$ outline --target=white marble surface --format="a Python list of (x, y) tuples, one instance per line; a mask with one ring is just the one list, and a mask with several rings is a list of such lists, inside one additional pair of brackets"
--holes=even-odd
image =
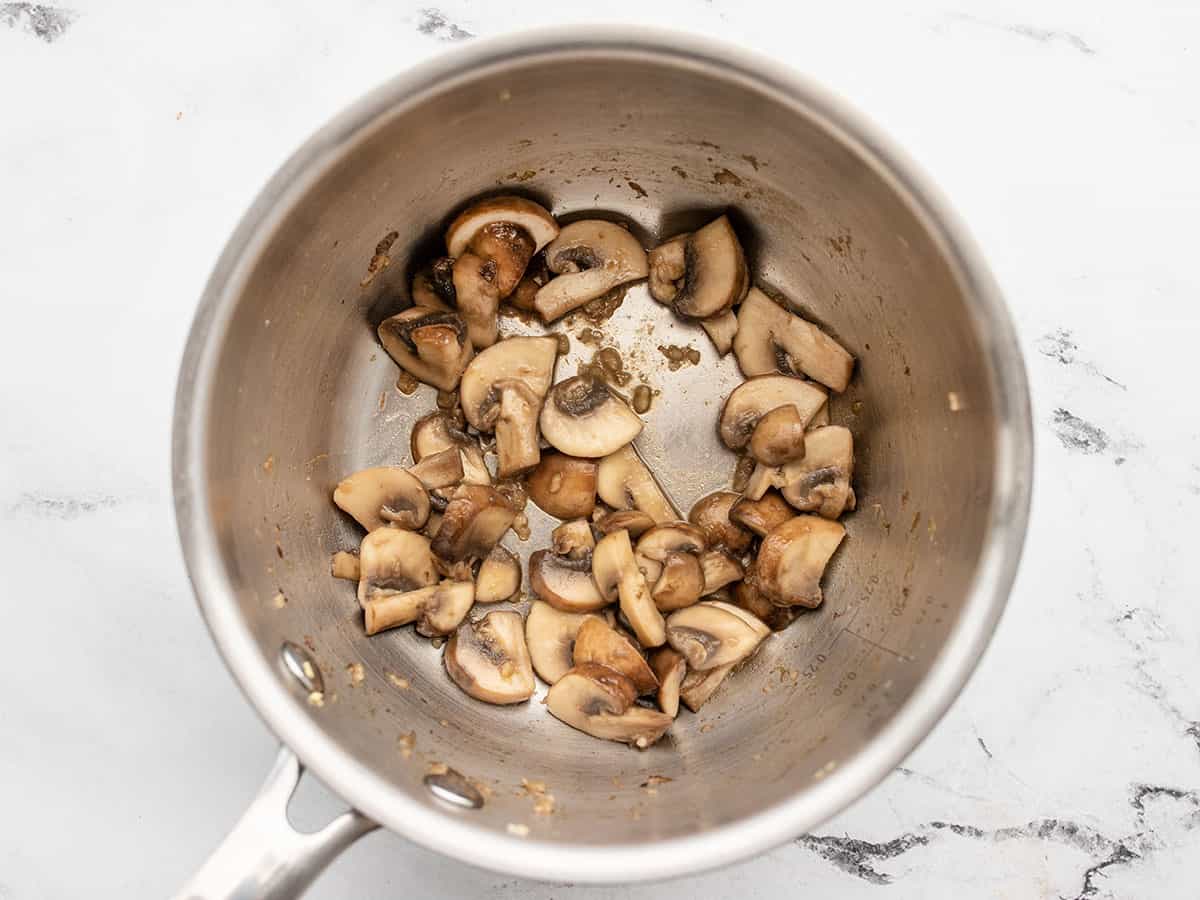
[[(167, 896), (234, 820), (273, 758), (275, 744), (226, 675), (195, 611), (176, 544), (168, 480), (168, 438), (174, 375), (196, 296), (226, 236), (262, 182), (304, 137), (347, 102), (403, 67), (451, 49), (454, 41), (542, 23), (599, 20), (650, 22), (720, 35), (782, 58), (839, 90), (895, 136), (942, 185), (978, 236), (1011, 302), (1029, 364), (1037, 426), (1037, 492), (1025, 561), (1007, 614), (977, 676), (934, 735), (879, 788), (813, 836), (726, 871), (649, 888), (596, 889), (530, 884), (468, 869), (379, 832), (358, 843), (320, 879), (313, 897), (679, 898), (892, 897), (1194, 898), (1200, 828), (1200, 580), (1193, 557), (1200, 532), (1200, 414), (1195, 398), (1200, 292), (1196, 247), (1200, 214), (1200, 7), (1188, 0), (1130, 4), (1021, 0), (870, 2), (775, 4), (753, 0), (557, 0), (553, 3), (411, 2), (80, 2), (69, 11), (0, 1), (0, 574), (5, 606), (0, 673), (0, 899)], [(336, 804), (314, 788), (300, 803), (302, 820), (327, 814)]]

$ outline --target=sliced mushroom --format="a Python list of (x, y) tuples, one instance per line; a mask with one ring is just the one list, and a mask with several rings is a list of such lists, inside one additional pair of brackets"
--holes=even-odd
[(736, 663), (748, 657), (771, 630), (760, 621), (744, 611), (719, 601), (703, 601), (695, 605), (674, 612), (667, 620), (667, 642), (687, 659), (689, 670), (702, 671)]
[(760, 463), (756, 463), (746, 483), (742, 493), (745, 499), (752, 501), (757, 501), (762, 499), (768, 490), (774, 487), (781, 487), (783, 483), (782, 467), (770, 466)]
[(535, 594), (557, 609), (567, 612), (591, 612), (602, 608), (610, 602), (601, 592), (591, 577), (593, 561), (589, 558), (572, 559), (558, 556), (548, 550), (539, 550), (532, 554), (529, 561), (529, 575), (531, 587)]
[(501, 705), (520, 703), (531, 698), (536, 686), (522, 618), (517, 612), (507, 611), (491, 611), (481, 619), (463, 623), (447, 641), (443, 656), (445, 667), (451, 679), (468, 695), (484, 702)]
[(414, 275), (411, 287), (412, 300), (415, 306), (444, 311), (451, 311), (456, 304), (456, 298), (452, 272), (455, 260), (450, 257), (440, 257), (422, 268)]
[(782, 523), (794, 517), (795, 512), (782, 498), (778, 493), (772, 491), (764, 494), (759, 500), (752, 500), (744, 497), (736, 502), (730, 510), (731, 521), (743, 526), (761, 537)]
[(699, 555), (699, 562), (703, 575), (703, 595), (710, 595), (724, 587), (739, 581), (744, 577), (745, 572), (741, 562), (723, 550), (708, 550)]
[(583, 663), (566, 672), (548, 691), (545, 702), (550, 713), (565, 723), (594, 737), (621, 742), (643, 749), (658, 741), (674, 719), (662, 712), (634, 705), (635, 689), (626, 677), (604, 666), (592, 663)]
[[(649, 585), (656, 587), (668, 557), (672, 553), (697, 555), (706, 549), (703, 533), (696, 527), (687, 523), (676, 521), (655, 526), (643, 534), (637, 542), (636, 560)], [(697, 565), (695, 573), (698, 591), (702, 586), (702, 576)]]
[(419, 464), (427, 457), (454, 448), (458, 450), (461, 458), (462, 480), (468, 483), (491, 485), (491, 476), (478, 443), (458, 428), (450, 414), (440, 409), (424, 416), (415, 423), (411, 432), (410, 445), (414, 461)]
[(549, 323), (592, 300), (597, 299), (619, 285), (646, 277), (648, 273), (647, 255), (635, 237), (617, 224), (601, 220), (583, 220), (566, 225), (545, 251), (546, 267), (558, 276), (538, 290), (534, 305), (543, 321)]
[(739, 494), (728, 491), (718, 491), (699, 500), (691, 509), (688, 518), (691, 523), (699, 528), (704, 537), (706, 545), (711, 548), (723, 547), (736, 554), (740, 554), (749, 548), (754, 535), (730, 519), (730, 510), (740, 498)]
[(831, 424), (829, 404), (828, 402), (821, 407), (808, 423), (807, 430), (811, 431)]
[(390, 523), (404, 529), (415, 530), (424, 525), (430, 512), (430, 502), (428, 494), (418, 478), (408, 471), (399, 467), (384, 466), (358, 471), (339, 482), (333, 493), (334, 503), (367, 530), (372, 531)]
[(596, 529), (602, 534), (609, 534), (615, 531), (626, 530), (634, 540), (657, 523), (647, 514), (639, 510), (617, 510), (606, 514), (595, 522)]
[(496, 265), (494, 282), (500, 299), (508, 297), (518, 285), (535, 251), (534, 240), (526, 230), (510, 222), (490, 222), (478, 230), (469, 245), (468, 252), (486, 260), (494, 261)]
[(821, 604), (823, 597), (820, 582), (828, 562), (846, 534), (842, 524), (812, 515), (799, 515), (775, 527), (763, 538), (755, 565), (754, 584), (767, 599), (779, 606), (802, 606), (814, 608)]
[(668, 306), (675, 300), (686, 273), (685, 245), (689, 235), (685, 233), (676, 236), (662, 243), (648, 253), (649, 290), (653, 299)]
[(633, 508), (645, 512), (657, 523), (677, 520), (679, 515), (646, 466), (631, 445), (627, 445), (604, 457), (600, 462), (597, 474), (597, 494), (608, 506), (619, 510)]
[(738, 330), (733, 342), (733, 348), (743, 373), (750, 377), (781, 371), (806, 375), (840, 393), (847, 388), (855, 360), (841, 345), (818, 328), (776, 303), (756, 288), (751, 288), (740, 308), (738, 315)]
[(515, 511), (511, 504), (500, 492), (489, 486), (465, 484), (455, 490), (443, 514), (442, 522), (431, 544), (434, 554), (449, 562), (486, 557), (513, 523)]
[(774, 631), (784, 630), (797, 616), (797, 607), (782, 607), (774, 604), (759, 592), (753, 581), (753, 575), (749, 572), (747, 579), (738, 583), (733, 593), (732, 603), (756, 616)]
[(680, 699), (693, 713), (697, 712), (713, 695), (733, 669), (733, 663), (704, 671), (689, 670), (682, 681), (680, 689)]
[(577, 634), (585, 621), (594, 618), (591, 614), (564, 612), (541, 600), (533, 602), (525, 623), (526, 641), (534, 669), (539, 677), (550, 685), (556, 683), (574, 664), (574, 648)]
[(378, 336), (385, 350), (399, 366), (421, 381), (445, 391), (455, 391), (462, 372), (471, 358), (473, 350), (464, 321), (458, 314), (419, 307), (412, 307), (383, 321), (378, 327)]
[[(719, 314), (743, 300), (749, 287), (749, 276), (742, 247), (726, 215), (722, 215), (686, 237), (683, 242), (683, 275), (675, 281), (676, 290), (671, 301), (674, 309), (680, 315), (692, 318), (704, 318)], [(678, 270), (678, 250), (673, 246), (668, 252), (668, 265), (663, 267), (663, 274)]]
[(361, 542), (359, 556), (359, 581), (357, 594), (361, 607), (376, 598), (408, 592), (435, 584), (438, 579), (428, 539), (422, 535), (390, 527), (381, 527), (370, 532)]
[(562, 519), (569, 519), (590, 516), (595, 506), (597, 487), (597, 463), (593, 460), (553, 452), (543, 455), (540, 462), (527, 479), (527, 493), (537, 506), (550, 515)]
[(582, 624), (576, 636), (574, 650), (574, 664), (594, 663), (605, 666), (618, 672), (630, 680), (639, 695), (656, 691), (659, 685), (657, 678), (637, 648), (624, 636), (599, 618), (593, 616)]
[(510, 223), (523, 229), (533, 240), (535, 252), (550, 243), (559, 233), (558, 224), (550, 213), (541, 205), (521, 197), (508, 195), (494, 197), (474, 203), (458, 215), (447, 229), (445, 240), (448, 254), (455, 257), (460, 256), (485, 226), (495, 223)]
[(456, 484), (463, 480), (464, 472), (462, 456), (457, 448), (451, 448), (426, 456), (409, 468), (409, 472), (417, 478), (426, 489), (430, 491)]
[(595, 542), (590, 523), (585, 519), (581, 518), (566, 522), (558, 526), (552, 531), (551, 538), (553, 552), (557, 555), (575, 560), (582, 559), (589, 559), (595, 547)]
[(507, 301), (511, 306), (524, 312), (531, 313), (536, 311), (534, 305), (538, 290), (550, 280), (550, 274), (545, 265), (544, 257), (537, 255), (531, 262), (521, 280), (513, 292), (507, 297)]
[(731, 392), (722, 409), (719, 422), (719, 433), (726, 446), (735, 451), (747, 447), (760, 420), (770, 412), (786, 405), (792, 406), (805, 425), (827, 400), (826, 392), (812, 383), (786, 375), (763, 375), (749, 378)]
[(656, 699), (662, 711), (673, 718), (677, 716), (680, 702), (680, 689), (687, 671), (686, 661), (682, 655), (670, 647), (662, 647), (652, 653), (649, 660), (651, 668), (659, 682), (659, 686)]
[(593, 556), (593, 577), (602, 597), (609, 601), (617, 597), (621, 611), (642, 646), (646, 648), (660, 646), (666, 639), (664, 620), (657, 608), (635, 559), (628, 532), (617, 531), (607, 535), (597, 543)]
[(644, 424), (625, 402), (614, 395), (603, 381), (591, 376), (574, 376), (558, 383), (551, 388), (541, 411), (540, 424), (542, 435), (555, 448), (570, 455), (591, 458), (607, 456), (629, 443), (641, 432)]
[(836, 519), (846, 510), (855, 509), (855, 496), (850, 484), (853, 465), (853, 437), (849, 430), (841, 426), (829, 426), (809, 431), (806, 437), (806, 453), (804, 458), (783, 466), (781, 493), (792, 506), (803, 512), (815, 512), (826, 519)]
[(700, 320), (700, 324), (708, 335), (721, 357), (730, 352), (738, 327), (737, 315), (730, 309), (723, 312)]
[(506, 477), (517, 474), (535, 466), (540, 458), (538, 436), (538, 418), (544, 398), (552, 380), (557, 356), (557, 340), (551, 336), (509, 338), (480, 352), (461, 375), (460, 402), (467, 423), (482, 432), (496, 431), (499, 476)]
[(699, 559), (691, 553), (672, 552), (667, 554), (662, 564), (660, 575), (651, 588), (651, 595), (657, 608), (664, 613), (680, 609), (697, 602), (705, 590), (705, 576)]
[(465, 618), (474, 602), (474, 582), (445, 580), (438, 584), (420, 588), (403, 593), (380, 594), (368, 600), (364, 606), (366, 634), (373, 635), (385, 630), (415, 622), (417, 633), (429, 637), (447, 635), (453, 632)]
[(504, 601), (513, 597), (520, 588), (522, 576), (520, 562), (513, 553), (503, 546), (497, 544), (483, 561), (475, 578), (476, 585), (475, 600), (480, 603), (491, 603)]
[(767, 466), (777, 466), (802, 458), (805, 453), (805, 428), (807, 424), (794, 404), (786, 404), (768, 412), (758, 420), (749, 442), (750, 453), (760, 463)]
[(331, 558), (331, 575), (335, 578), (357, 582), (361, 578), (360, 561), (356, 552), (336, 551)]
[(495, 344), (498, 336), (498, 311), (500, 296), (498, 283), (498, 266), (495, 261), (478, 256), (473, 253), (467, 253), (455, 259), (453, 277), (458, 309), (465, 323), (471, 344), (477, 349), (487, 348)]

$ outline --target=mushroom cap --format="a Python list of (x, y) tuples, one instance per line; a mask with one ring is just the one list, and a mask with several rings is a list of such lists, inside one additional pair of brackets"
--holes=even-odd
[(845, 510), (854, 507), (853, 492), (850, 485), (853, 466), (853, 436), (849, 430), (841, 426), (826, 426), (809, 431), (805, 438), (806, 453), (804, 457), (783, 466), (781, 477), (781, 495), (795, 508), (803, 512), (816, 512), (824, 518), (837, 519)]
[(574, 456), (594, 458), (607, 456), (629, 443), (642, 431), (644, 424), (626, 403), (614, 395), (604, 382), (594, 377), (578, 375), (560, 382), (551, 388), (541, 411), (540, 424), (543, 437), (558, 450)]
[(805, 430), (807, 424), (794, 404), (785, 404), (768, 412), (759, 419), (753, 431), (749, 444), (750, 453), (760, 463), (767, 466), (777, 466), (802, 458), (805, 453)]
[(724, 682), (733, 669), (733, 663), (704, 671), (688, 670), (680, 686), (680, 699), (693, 713), (698, 712)]
[(689, 670), (702, 671), (736, 663), (748, 657), (771, 630), (749, 613), (719, 601), (704, 601), (672, 613), (667, 622), (667, 642), (687, 659)]
[(594, 523), (597, 530), (602, 534), (607, 534), (617, 531), (626, 530), (631, 538), (636, 538), (655, 525), (655, 521), (647, 514), (639, 510), (617, 510), (606, 514)]
[(543, 601), (537, 600), (532, 604), (525, 622), (526, 641), (534, 669), (539, 677), (548, 684), (553, 685), (574, 665), (574, 648), (577, 634), (584, 622), (595, 617), (587, 613), (574, 613), (562, 611)]
[(707, 334), (717, 350), (720, 356), (724, 356), (730, 352), (733, 346), (733, 341), (738, 329), (738, 320), (736, 315), (731, 309), (700, 320), (700, 324)]
[(408, 469), (409, 473), (416, 477), (427, 491), (448, 487), (461, 481), (464, 476), (463, 457), (456, 446), (432, 454), (428, 454)]
[(597, 464), (595, 460), (582, 458), (556, 452), (544, 454), (538, 465), (528, 476), (526, 484), (528, 495), (539, 508), (550, 515), (562, 519), (570, 519), (590, 516), (595, 506), (597, 486)]
[(636, 551), (637, 564), (641, 568), (649, 585), (654, 585), (660, 577), (662, 566), (670, 553), (677, 552), (691, 554), (698, 554), (706, 548), (703, 533), (696, 527), (690, 524), (678, 521), (674, 521), (656, 526), (646, 531), (638, 540)]
[(757, 288), (750, 288), (738, 312), (738, 329), (733, 341), (733, 349), (743, 374), (750, 377), (781, 371), (781, 361), (792, 372), (804, 374), (840, 393), (846, 389), (853, 371), (854, 358), (836, 341), (821, 330), (778, 304)]
[(657, 700), (662, 711), (673, 718), (678, 714), (681, 684), (687, 673), (686, 659), (671, 647), (662, 647), (652, 653), (649, 660), (651, 668), (659, 682)]
[(709, 595), (733, 583), (740, 581), (746, 575), (742, 563), (724, 550), (707, 550), (699, 556), (699, 564), (701, 568), (703, 577), (703, 584), (702, 595)]
[(418, 270), (413, 277), (411, 287), (412, 300), (415, 306), (444, 311), (451, 311), (456, 304), (456, 296), (453, 282), (452, 269), (455, 260), (451, 257), (439, 257)]
[(522, 618), (517, 612), (507, 610), (490, 612), (481, 619), (463, 623), (447, 641), (443, 656), (445, 667), (451, 679), (468, 695), (485, 702), (502, 705), (524, 702), (532, 696), (536, 686)]
[(415, 530), (424, 525), (430, 512), (430, 503), (428, 493), (417, 477), (401, 467), (384, 466), (357, 471), (339, 482), (333, 493), (333, 502), (369, 532), (391, 523), (400, 528)]
[(700, 529), (704, 536), (706, 545), (710, 547), (724, 547), (734, 553), (743, 553), (750, 545), (754, 535), (730, 519), (730, 511), (740, 498), (739, 494), (729, 491), (717, 491), (699, 500), (692, 508), (688, 517), (689, 521)]
[(671, 304), (678, 293), (686, 272), (686, 264), (684, 248), (689, 234), (685, 233), (676, 236), (660, 244), (648, 253), (649, 290), (653, 299), (664, 304)]
[(475, 601), (481, 603), (493, 603), (507, 600), (514, 596), (520, 588), (522, 577), (520, 562), (512, 552), (498, 543), (482, 562), (475, 580), (476, 584)]
[(597, 476), (597, 494), (609, 506), (618, 510), (633, 508), (646, 512), (655, 522), (668, 522), (679, 518), (670, 501), (631, 445), (626, 445), (600, 460)]
[(677, 314), (692, 318), (706, 318), (721, 313), (743, 300), (749, 288), (749, 275), (742, 247), (727, 217), (724, 214), (691, 234), (683, 241), (685, 268), (682, 283), (671, 302)]
[(552, 336), (511, 337), (494, 344), (476, 355), (463, 372), (460, 389), (460, 404), (467, 422), (473, 427), (484, 432), (492, 431), (500, 414), (501, 393), (495, 388), (498, 383), (514, 380), (522, 382), (539, 401), (546, 396), (552, 382), (558, 349), (557, 339)]
[(515, 517), (515, 510), (509, 501), (498, 491), (490, 486), (463, 484), (455, 490), (443, 514), (441, 523), (431, 545), (434, 554), (449, 562), (457, 562), (472, 558), (486, 557), (511, 525)]
[(776, 526), (763, 538), (755, 564), (754, 585), (771, 602), (780, 606), (804, 606), (812, 608), (819, 606), (823, 599), (820, 582), (828, 562), (845, 536), (845, 529), (840, 523), (812, 515), (798, 515)]
[(767, 413), (785, 405), (792, 405), (805, 425), (827, 400), (825, 391), (809, 382), (787, 375), (761, 375), (749, 378), (732, 391), (726, 400), (719, 419), (719, 433), (726, 446), (734, 450), (740, 450), (748, 444), (758, 423)]
[(580, 518), (562, 523), (553, 530), (551, 536), (553, 551), (556, 555), (573, 559), (589, 559), (595, 547), (595, 541), (590, 522), (586, 519)]
[(533, 240), (535, 251), (542, 249), (559, 234), (558, 224), (552, 215), (541, 205), (519, 196), (505, 195), (490, 198), (474, 203), (459, 214), (447, 229), (445, 239), (448, 255), (456, 257), (463, 253), (479, 231), (487, 225), (499, 222), (511, 223), (525, 230)]
[(617, 671), (630, 680), (639, 695), (656, 691), (659, 685), (657, 678), (637, 648), (625, 637), (598, 617), (591, 617), (581, 625), (576, 635), (573, 656), (574, 664), (596, 663)]
[(548, 691), (545, 702), (552, 715), (569, 725), (594, 737), (622, 742), (644, 749), (660, 739), (674, 719), (664, 713), (634, 705), (635, 690), (627, 678), (604, 666), (585, 662), (570, 669)]
[(478, 443), (458, 428), (451, 414), (442, 410), (436, 410), (419, 419), (414, 425), (410, 437), (410, 448), (415, 463), (419, 464), (428, 456), (456, 447), (461, 457), (462, 480), (468, 483), (491, 485), (491, 476)]
[(532, 553), (529, 562), (529, 573), (530, 585), (535, 594), (557, 609), (568, 612), (591, 612), (602, 608), (610, 602), (598, 589), (591, 576), (593, 561), (587, 558), (573, 559), (558, 556), (544, 549)]
[(419, 380), (445, 391), (455, 391), (461, 374), (474, 353), (465, 321), (455, 313), (420, 307), (412, 307), (383, 321), (376, 330), (382, 346), (397, 364)]
[(364, 537), (360, 545), (358, 598), (361, 606), (374, 597), (385, 594), (403, 593), (435, 584), (438, 580), (429, 541), (426, 537), (417, 533), (389, 527), (381, 527), (372, 531)]
[(535, 251), (534, 239), (525, 229), (510, 222), (499, 221), (488, 223), (478, 230), (469, 245), (469, 252), (481, 258), (494, 261), (496, 265), (494, 282), (500, 299), (508, 297), (518, 285)]
[(496, 342), (498, 335), (498, 311), (500, 296), (498, 263), (492, 259), (486, 259), (469, 252), (457, 257), (452, 271), (456, 296), (457, 309), (465, 323), (471, 344), (477, 349), (489, 347)]
[(593, 577), (601, 595), (611, 601), (615, 592), (618, 598), (620, 610), (642, 646), (647, 648), (662, 645), (666, 640), (665, 623), (651, 596), (645, 579), (635, 559), (628, 532), (616, 531), (607, 535), (598, 542), (593, 553)]
[(746, 579), (738, 583), (733, 592), (733, 604), (756, 616), (774, 631), (784, 630), (796, 617), (799, 607), (781, 607), (774, 604), (759, 592), (749, 574)]
[(794, 517), (795, 513), (776, 491), (768, 491), (758, 501), (744, 497), (736, 502), (730, 510), (730, 520), (762, 537), (780, 524)]
[(544, 252), (547, 268), (558, 276), (539, 289), (533, 304), (544, 322), (550, 322), (578, 307), (605, 294), (619, 285), (648, 276), (648, 266), (646, 253), (632, 234), (617, 224), (602, 220), (583, 220), (566, 225)]
[(366, 634), (371, 635), (416, 621), (418, 633), (428, 637), (446, 635), (454, 631), (466, 616), (474, 602), (474, 584), (469, 581), (445, 580), (437, 584), (402, 593), (378, 594), (363, 605)]
[(680, 609), (696, 603), (705, 592), (706, 582), (705, 574), (699, 558), (692, 553), (680, 552), (669, 552), (661, 565), (660, 573), (651, 588), (651, 595), (657, 608), (664, 613)]

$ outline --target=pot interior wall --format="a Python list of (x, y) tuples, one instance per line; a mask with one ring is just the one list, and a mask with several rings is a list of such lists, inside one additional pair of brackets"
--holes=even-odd
[[(441, 85), (356, 137), (282, 219), (253, 262), (228, 331), (210, 411), (205, 466), (213, 490), (208, 500), (246, 627), (271, 661), (285, 640), (309, 646), (325, 677), (325, 706), (306, 710), (346, 751), (424, 804), (439, 805), (421, 783), (431, 764), (446, 764), (484, 785), (489, 800), (477, 811), (449, 811), (500, 831), (517, 822), (545, 840), (595, 845), (677, 836), (744, 817), (812, 784), (862, 749), (905, 701), (940, 651), (973, 579), (991, 505), (996, 432), (992, 382), (962, 288), (924, 224), (857, 153), (796, 107), (733, 80), (665, 66), (643, 56), (605, 51), (568, 61), (550, 52), (503, 74), (483, 70)], [(849, 537), (826, 576), (826, 603), (779, 634), (697, 715), (683, 711), (667, 739), (645, 753), (587, 738), (552, 719), (538, 700), (511, 709), (487, 706), (467, 698), (445, 677), (437, 650), (407, 629), (365, 638), (352, 584), (329, 578), (330, 553), (356, 547), (362, 534), (330, 504), (338, 478), (364, 466), (407, 463), (410, 424), (435, 405), (432, 390), (405, 396), (395, 388), (398, 370), (374, 339), (372, 324), (404, 304), (411, 261), (437, 252), (443, 225), (470, 197), (500, 191), (527, 194), (567, 218), (592, 213), (623, 217), (648, 244), (728, 209), (745, 243), (756, 278), (837, 336), (860, 360), (854, 383), (833, 405), (833, 420), (851, 427), (857, 441), (859, 510), (846, 519)], [(727, 483), (734, 461), (714, 434), (720, 402), (739, 378), (733, 358), (719, 359), (702, 330), (676, 321), (638, 285), (606, 327), (635, 379), (658, 391), (638, 446), (680, 509)], [(658, 346), (688, 344), (701, 352), (701, 365), (669, 371)], [(531, 505), (532, 540), (506, 542), (523, 556), (546, 544), (550, 522)], [(553, 814), (536, 814), (521, 779), (543, 781), (556, 800)], [(593, 353), (575, 327), (560, 379)], [(388, 266), (367, 278), (378, 245), (389, 238)], [(365, 682), (353, 687), (346, 666), (359, 661)], [(643, 788), (651, 774), (671, 780)], [(506, 318), (505, 331), (529, 327)]]

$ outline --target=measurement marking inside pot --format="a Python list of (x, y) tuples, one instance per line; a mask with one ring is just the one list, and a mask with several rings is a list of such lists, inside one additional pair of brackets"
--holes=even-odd
[(844, 631), (861, 640), (869, 645), (894, 656), (902, 661), (908, 662), (913, 661), (913, 657), (908, 656), (891, 649), (847, 628)]

